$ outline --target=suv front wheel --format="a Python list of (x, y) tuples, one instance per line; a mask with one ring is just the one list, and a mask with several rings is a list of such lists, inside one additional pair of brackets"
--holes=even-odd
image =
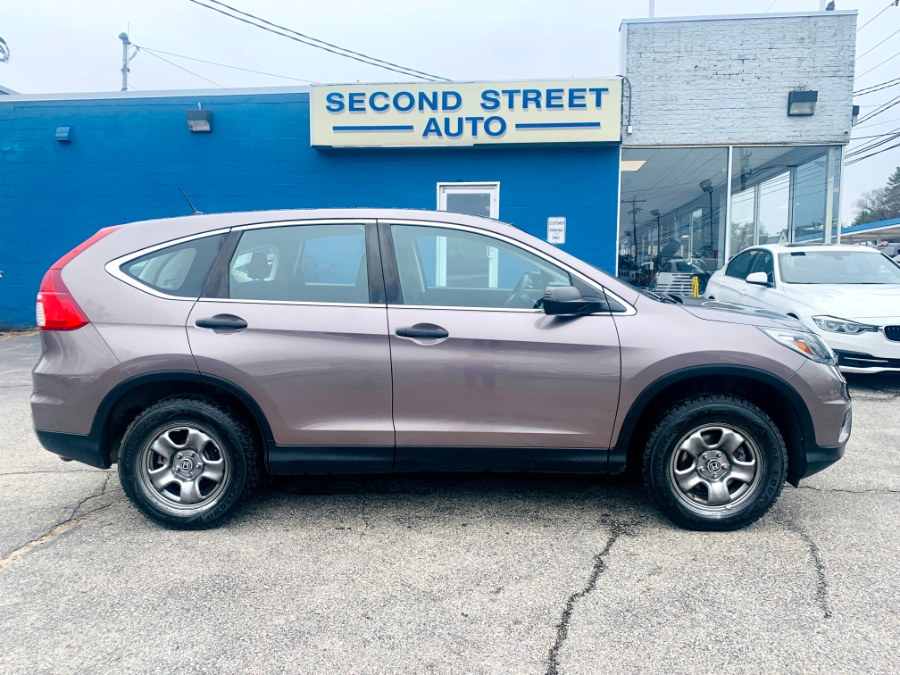
[(166, 526), (178, 528), (201, 528), (215, 526), (233, 512), (237, 505), (254, 490), (260, 475), (258, 453), (253, 435), (247, 425), (231, 411), (205, 399), (174, 398), (161, 401), (140, 413), (125, 433), (120, 452), (118, 470), (123, 489), (134, 505), (150, 518)]
[(780, 494), (787, 471), (787, 450), (780, 431), (768, 415), (749, 401), (730, 395), (698, 395), (679, 402), (660, 417), (648, 441), (644, 455), (644, 483), (651, 497), (671, 520), (684, 527), (697, 530), (735, 530), (753, 522), (766, 513)]

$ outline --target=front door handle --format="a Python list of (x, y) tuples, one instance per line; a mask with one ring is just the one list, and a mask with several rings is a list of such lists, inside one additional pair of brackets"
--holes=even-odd
[(449, 332), (442, 327), (431, 324), (417, 324), (413, 326), (397, 328), (395, 332), (397, 336), (403, 337), (425, 339), (441, 339), (449, 337)]
[(212, 317), (197, 319), (195, 325), (201, 328), (208, 328), (217, 331), (230, 331), (234, 332), (246, 329), (248, 325), (246, 321), (240, 317), (229, 314), (218, 314)]

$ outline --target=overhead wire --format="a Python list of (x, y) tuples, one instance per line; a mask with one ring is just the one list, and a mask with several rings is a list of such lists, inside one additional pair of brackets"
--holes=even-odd
[(879, 46), (894, 36), (900, 33), (900, 27), (896, 31), (876, 44), (865, 52), (856, 57), (855, 61), (857, 61), (871, 52)]
[[(229, 5), (218, 0), (205, 0), (221, 7), (216, 7), (199, 0), (188, 0), (189, 2), (266, 31), (324, 51), (369, 65), (388, 70), (419, 79), (431, 81), (450, 81), (449, 79), (380, 59), (315, 38), (285, 26), (267, 20)], [(223, 7), (230, 11), (219, 8)]]
[(857, 29), (857, 33), (870, 24), (888, 9), (895, 4), (894, 0), (891, 0), (888, 5), (877, 14), (864, 24)]
[(858, 119), (858, 123), (862, 123), (866, 122), (899, 104), (900, 104), (900, 94), (893, 99), (882, 104), (873, 111)]
[(197, 62), (252, 73), (283, 79), (309, 83), (318, 84), (318, 81), (283, 75), (236, 66), (218, 62), (198, 58), (148, 47), (141, 45), (140, 49), (152, 54), (162, 54)]
[(861, 74), (856, 75), (855, 79), (858, 79), (870, 73), (882, 65), (890, 61), (900, 55), (900, 50), (894, 54), (880, 63)]
[(900, 85), (900, 78), (895, 78), (878, 84), (869, 86), (853, 92), (853, 96), (862, 96), (896, 86)]
[(878, 150), (866, 155), (852, 159), (846, 162), (845, 161), (845, 166), (857, 163), (864, 160), (875, 156), (896, 148), (900, 147), (900, 141), (899, 143)]
[(223, 85), (203, 76), (165, 58), (151, 51), (146, 50), (147, 54), (167, 63), (202, 80), (221, 88)]

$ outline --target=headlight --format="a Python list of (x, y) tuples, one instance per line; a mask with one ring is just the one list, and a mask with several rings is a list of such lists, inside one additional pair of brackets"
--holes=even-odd
[(787, 329), (759, 328), (774, 340), (816, 362), (834, 365), (836, 361), (836, 356), (820, 337), (813, 333), (804, 331)]
[(818, 327), (825, 331), (844, 334), (857, 334), (867, 332), (878, 332), (878, 327), (873, 325), (869, 325), (830, 316), (815, 316), (813, 319)]

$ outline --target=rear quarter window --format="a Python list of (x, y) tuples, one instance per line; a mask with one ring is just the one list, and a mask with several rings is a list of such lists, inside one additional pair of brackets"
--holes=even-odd
[(160, 249), (131, 260), (120, 266), (120, 270), (126, 275), (140, 284), (162, 293), (179, 297), (198, 298), (201, 294), (213, 264), (225, 239), (225, 234), (220, 234), (196, 239)]

